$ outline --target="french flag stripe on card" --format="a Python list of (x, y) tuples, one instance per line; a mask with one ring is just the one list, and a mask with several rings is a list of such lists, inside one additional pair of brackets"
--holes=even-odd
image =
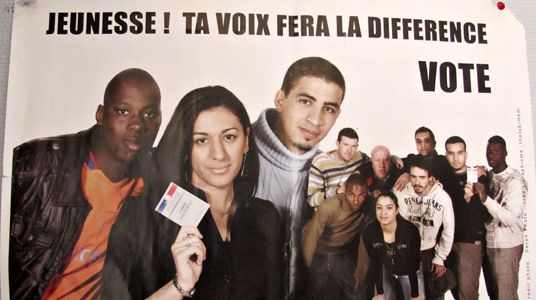
[(168, 188), (167, 196), (173, 196), (173, 195), (175, 192), (177, 188), (178, 187), (174, 184), (172, 182)]

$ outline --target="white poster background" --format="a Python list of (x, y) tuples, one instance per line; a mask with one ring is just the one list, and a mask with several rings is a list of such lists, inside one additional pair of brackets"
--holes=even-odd
[[(347, 88), (341, 114), (333, 128), (320, 145), (321, 150), (334, 149), (337, 132), (344, 127), (356, 127), (360, 138), (360, 150), (369, 153), (375, 145), (384, 144), (401, 157), (416, 152), (413, 135), (416, 128), (423, 125), (432, 129), (436, 135), (438, 152), (444, 154), (444, 140), (452, 135), (460, 135), (467, 141), (468, 165), (486, 165), (485, 150), (487, 138), (498, 133), (507, 140), (509, 165), (520, 170), (529, 184), (526, 212), (534, 213), (534, 170), (532, 128), (524, 34), (523, 28), (508, 9), (498, 10), (496, 1), (393, 1), (294, 1), (238, 2), (206, 1), (194, 3), (180, 3), (176, 1), (156, 1), (150, 3), (138, 0), (125, 3), (106, 1), (81, 2), (77, 1), (22, 1), (15, 5), (7, 106), (3, 176), (10, 177), (13, 147), (30, 139), (74, 132), (88, 128), (95, 123), (94, 115), (97, 105), (101, 103), (106, 83), (119, 71), (131, 67), (143, 68), (154, 76), (161, 89), (163, 118), (159, 138), (178, 102), (189, 90), (208, 85), (222, 85), (230, 89), (244, 102), (253, 122), (263, 109), (274, 106), (273, 99), (288, 66), (297, 59), (307, 56), (321, 56), (336, 64), (345, 77)], [(484, 23), (486, 44), (414, 40), (412, 30), (408, 40), (390, 38), (370, 38), (367, 19), (371, 17), (403, 18), (479, 23)], [(155, 12), (155, 34), (46, 34), (50, 13), (69, 12), (119, 12)], [(430, 61), (489, 65), (487, 87), (491, 88), (491, 93), (478, 93), (475, 69), (470, 72), (472, 93), (464, 93), (461, 69), (457, 71), (458, 89), (450, 94), (441, 90), (438, 77), (435, 92), (423, 92), (418, 61)], [(228, 35), (219, 34), (215, 13), (268, 14), (270, 35), (248, 35), (248, 26), (244, 35), (234, 35), (231, 24)], [(520, 299), (531, 299), (534, 288), (534, 259), (530, 259), (534, 241), (535, 220), (527, 219), (525, 251), (521, 262), (519, 291)], [(9, 229), (10, 184), (3, 179), (2, 191), (1, 246), (2, 293), (7, 292), (7, 257)], [(289, 36), (289, 16), (312, 15), (315, 28), (321, 15), (326, 17), (330, 36)], [(185, 12), (206, 13), (209, 33), (187, 34)], [(349, 16), (358, 16), (362, 37), (337, 37), (337, 16), (341, 16), (346, 33)], [(282, 37), (277, 35), (277, 15), (287, 15)], [(170, 12), (169, 33), (164, 33), (164, 15)], [(296, 32), (302, 31), (298, 20)], [(192, 23), (194, 32), (197, 18)]]

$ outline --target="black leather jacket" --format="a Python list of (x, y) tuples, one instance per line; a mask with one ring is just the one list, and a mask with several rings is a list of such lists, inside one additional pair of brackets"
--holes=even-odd
[(84, 198), (81, 186), (81, 170), (89, 152), (91, 137), (95, 130), (94, 128), (73, 134), (30, 141), (14, 148), (11, 206), (10, 250), (9, 259), (9, 272), (11, 299), (39, 299), (55, 275), (62, 273), (67, 259), (72, 252), (81, 232), (85, 220), (91, 208)]
[(417, 272), (420, 266), (420, 247), (421, 241), (419, 232), (416, 226), (410, 222), (397, 215), (397, 225), (395, 235), (395, 241), (393, 246), (394, 252), (393, 256), (389, 256), (387, 244), (384, 239), (383, 232), (380, 224), (377, 220), (372, 223), (364, 230), (362, 238), (370, 258), (370, 262), (367, 276), (371, 282), (375, 284), (378, 293), (383, 294), (383, 272), (387, 271), (390, 276), (395, 275), (409, 275), (409, 279), (411, 287), (411, 297), (418, 297), (418, 287)]

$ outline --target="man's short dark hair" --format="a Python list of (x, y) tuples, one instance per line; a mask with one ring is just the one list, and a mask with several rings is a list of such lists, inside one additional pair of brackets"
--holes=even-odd
[(351, 174), (346, 181), (346, 186), (355, 185), (366, 186), (366, 180), (364, 176), (359, 173), (353, 173), (355, 174)]
[(317, 77), (336, 84), (342, 89), (343, 95), (343, 99), (345, 94), (345, 81), (343, 76), (337, 67), (327, 60), (320, 57), (306, 57), (298, 60), (291, 65), (287, 70), (282, 83), (281, 89), (287, 96), (298, 80), (306, 76)]
[(435, 139), (434, 133), (428, 128), (424, 126), (420, 126), (415, 132), (415, 136), (416, 135), (419, 133), (424, 133), (428, 132), (429, 133), (432, 140), (435, 145), (436, 140)]
[(488, 143), (489, 144), (498, 144), (502, 146), (505, 151), (506, 149), (506, 144), (505, 139), (498, 135), (496, 135), (489, 138)]
[(359, 140), (359, 137), (357, 133), (354, 129), (347, 127), (348, 128), (343, 128), (343, 129), (339, 131), (337, 141), (340, 141), (342, 137), (346, 137), (351, 139), (355, 139)]
[(410, 171), (412, 167), (416, 167), (427, 171), (429, 177), (434, 175), (433, 172), (432, 162), (431, 159), (424, 157), (416, 157), (410, 162), (409, 169)]
[(134, 83), (139, 86), (152, 87), (156, 97), (160, 100), (160, 90), (158, 85), (154, 78), (146, 71), (138, 68), (130, 68), (122, 71), (115, 75), (110, 81), (107, 85), (105, 90), (103, 104), (107, 106), (115, 93), (123, 83), (128, 82)]
[(448, 144), (452, 144), (461, 143), (463, 144), (465, 151), (466, 149), (466, 144), (464, 140), (461, 137), (457, 136), (450, 136), (445, 142), (445, 148), (446, 148)]

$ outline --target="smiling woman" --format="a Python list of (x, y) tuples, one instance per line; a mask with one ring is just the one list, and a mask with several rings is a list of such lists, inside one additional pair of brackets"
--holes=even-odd
[[(195, 186), (204, 190), (209, 189), (221, 189), (230, 188), (234, 179), (238, 173), (242, 163), (244, 155), (248, 152), (248, 130), (243, 129), (237, 117), (227, 108), (220, 106), (200, 113), (194, 125), (193, 138), (193, 143), (191, 156), (192, 166), (192, 182)], [(214, 120), (218, 120), (215, 124)], [(210, 207), (214, 208), (214, 204)]]
[(399, 209), (398, 200), (395, 194), (389, 191), (381, 194), (376, 198), (376, 221), (372, 223), (364, 230), (362, 239), (370, 258), (370, 263), (367, 276), (376, 287), (377, 295), (374, 299), (396, 299), (400, 300), (419, 299), (424, 299), (423, 273), (420, 267), (420, 236), (417, 227), (410, 222), (405, 220), (398, 215)]
[[(116, 223), (116, 236), (110, 238), (111, 243), (104, 276), (103, 298), (115, 299), (142, 298), (151, 296), (155, 299), (174, 299), (192, 296), (196, 299), (282, 299), (282, 245), (279, 215), (272, 203), (252, 197), (259, 177), (257, 150), (251, 133), (251, 125), (246, 110), (236, 96), (222, 86), (194, 89), (180, 101), (158, 146), (155, 155), (156, 167), (149, 193), (150, 201), (139, 201), (125, 206), (121, 217)], [(197, 229), (178, 226), (154, 212), (154, 207), (171, 180), (210, 204), (210, 213), (205, 215)], [(126, 241), (122, 234), (130, 237)]]

